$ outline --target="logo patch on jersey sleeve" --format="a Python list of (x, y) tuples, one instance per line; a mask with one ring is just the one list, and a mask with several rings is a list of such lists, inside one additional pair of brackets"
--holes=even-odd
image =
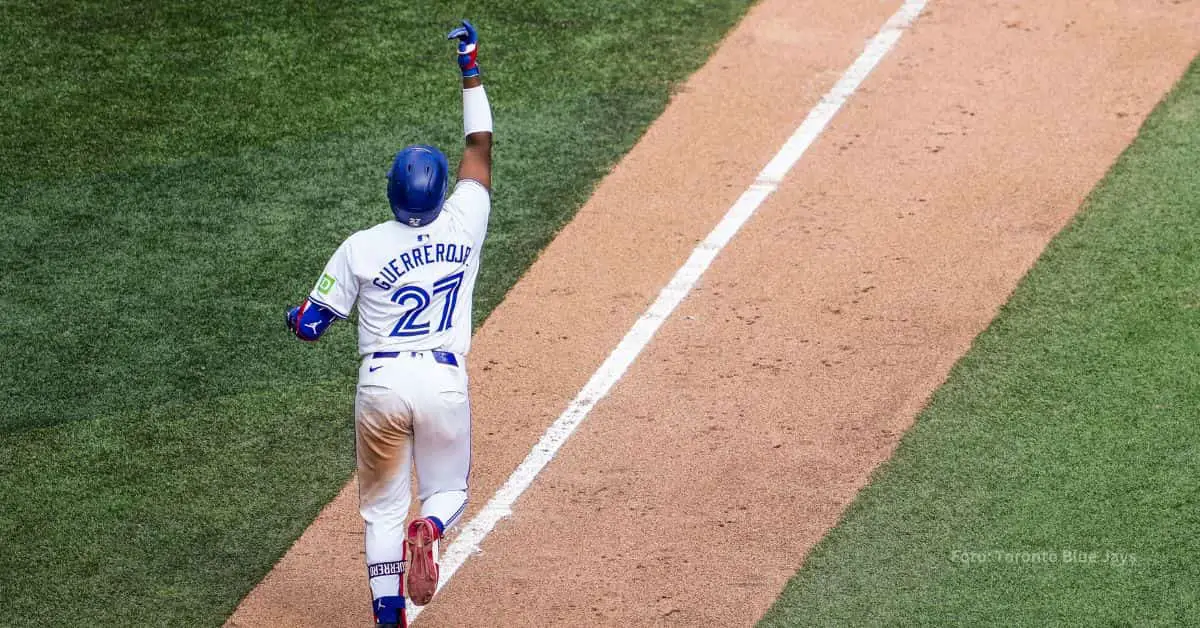
[(317, 289), (318, 292), (323, 295), (328, 294), (335, 284), (336, 280), (328, 274), (323, 274), (318, 284)]

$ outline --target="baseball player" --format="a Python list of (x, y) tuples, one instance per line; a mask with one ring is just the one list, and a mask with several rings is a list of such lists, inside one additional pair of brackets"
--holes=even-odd
[[(357, 301), (359, 351), (362, 357), (355, 402), (356, 451), (361, 514), (364, 520), (367, 570), (377, 627), (406, 627), (405, 594), (416, 605), (428, 604), (438, 586), (438, 542), (465, 510), (471, 454), (471, 420), (465, 359), (471, 338), (472, 301), (490, 209), (492, 115), (476, 61), (477, 32), (465, 19), (447, 38), (458, 42), (458, 61), (462, 74), (465, 147), (453, 193), (447, 198), (448, 158), (434, 146), (411, 145), (397, 153), (388, 174), (387, 193), (394, 219), (351, 235), (337, 248), (307, 299), (287, 312), (287, 327), (301, 340), (316, 341), (335, 320), (345, 319)], [(421, 516), (405, 525), (410, 503), (410, 470), (415, 460)]]

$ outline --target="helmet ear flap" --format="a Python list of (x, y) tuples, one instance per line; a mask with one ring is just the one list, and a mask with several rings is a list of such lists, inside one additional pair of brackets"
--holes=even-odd
[(388, 197), (394, 215), (398, 221), (409, 226), (418, 227), (431, 223), (440, 213), (448, 187), (449, 165), (446, 156), (438, 149), (425, 145), (412, 145), (397, 153), (388, 174)]

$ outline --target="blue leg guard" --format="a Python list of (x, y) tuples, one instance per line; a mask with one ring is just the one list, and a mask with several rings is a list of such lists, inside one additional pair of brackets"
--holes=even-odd
[(407, 623), (405, 609), (405, 600), (404, 596), (387, 596), (374, 599), (374, 615), (377, 624), (394, 625), (400, 628), (407, 628)]

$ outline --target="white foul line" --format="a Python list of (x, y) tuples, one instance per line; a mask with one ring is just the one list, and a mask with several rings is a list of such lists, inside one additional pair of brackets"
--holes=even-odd
[[(440, 557), (439, 588), (444, 587), (500, 520), (511, 514), (514, 503), (546, 466), (595, 405), (604, 397), (632, 364), (663, 323), (695, 285), (718, 254), (759, 207), (778, 187), (783, 178), (819, 136), (848, 99), (899, 40), (903, 31), (920, 13), (928, 0), (907, 0), (867, 44), (863, 52), (824, 96), (707, 237), (697, 245), (687, 260), (554, 423), (549, 427), (530, 453), (492, 498), (463, 528), (459, 535)], [(418, 607), (410, 610), (409, 618), (414, 621), (422, 609)]]

